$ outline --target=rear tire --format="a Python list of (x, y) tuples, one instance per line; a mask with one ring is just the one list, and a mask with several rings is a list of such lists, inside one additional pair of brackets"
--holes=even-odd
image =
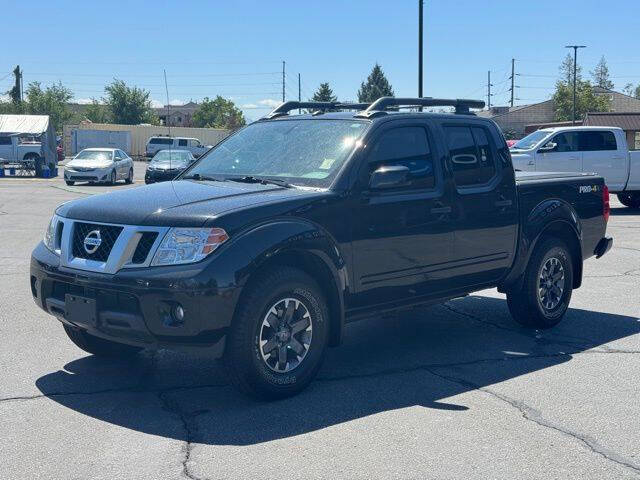
[(511, 314), (515, 321), (526, 327), (540, 329), (550, 328), (558, 324), (564, 316), (569, 305), (572, 293), (573, 279), (573, 265), (570, 251), (562, 241), (554, 237), (547, 237), (541, 241), (535, 249), (527, 267), (522, 287), (518, 290), (512, 290), (507, 293), (507, 303)]
[(636, 209), (640, 208), (640, 192), (630, 192), (628, 193), (618, 193), (617, 196), (620, 202), (627, 207), (631, 208)]
[(277, 399), (292, 396), (304, 389), (314, 378), (320, 367), (328, 340), (329, 326), (329, 317), (326, 299), (318, 284), (306, 273), (291, 267), (280, 267), (267, 271), (251, 284), (241, 300), (227, 339), (224, 362), (231, 381), (244, 393), (260, 399)]
[(140, 352), (142, 348), (132, 346), (109, 341), (104, 339), (93, 336), (82, 330), (67, 325), (63, 325), (65, 331), (67, 335), (74, 344), (81, 349), (96, 356), (111, 357), (130, 357)]

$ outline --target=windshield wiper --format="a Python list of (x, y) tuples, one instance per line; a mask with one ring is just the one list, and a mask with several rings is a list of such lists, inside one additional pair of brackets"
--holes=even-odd
[(294, 186), (283, 180), (251, 176), (246, 176), (242, 177), (228, 177), (224, 179), (226, 180), (233, 181), (243, 183), (252, 183), (271, 184), (280, 186), (286, 188), (294, 188)]
[(199, 181), (226, 181), (226, 179), (223, 179), (205, 175), (201, 175), (201, 174), (196, 173), (191, 175), (190, 175), (179, 178), (185, 180), (191, 179)]

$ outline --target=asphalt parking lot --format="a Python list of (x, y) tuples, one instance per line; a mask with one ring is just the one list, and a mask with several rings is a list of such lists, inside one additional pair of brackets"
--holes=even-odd
[(503, 296), (491, 289), (437, 306), (347, 326), (344, 345), (330, 350), (317, 380), (297, 398), (265, 404), (245, 398), (230, 387), (219, 364), (204, 357), (192, 357), (166, 351), (144, 352), (130, 362), (94, 358), (75, 347), (66, 337), (58, 321), (36, 308), (29, 289), (29, 258), (56, 206), (77, 197), (143, 185), (144, 164), (137, 163), (133, 186), (66, 186), (62, 179), (3, 178), (0, 183), (0, 475), (1, 479), (35, 479), (320, 478), (640, 478), (640, 211), (631, 212), (613, 199), (608, 232), (616, 240), (613, 248), (603, 259), (586, 261), (583, 287), (575, 292), (566, 320), (552, 331), (528, 331), (512, 322)]

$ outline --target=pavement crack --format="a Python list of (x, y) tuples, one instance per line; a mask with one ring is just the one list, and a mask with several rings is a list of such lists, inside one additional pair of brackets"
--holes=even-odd
[(609, 461), (631, 470), (636, 473), (640, 473), (640, 464), (635, 463), (631, 460), (604, 447), (596, 439), (585, 434), (568, 428), (545, 418), (540, 411), (532, 407), (521, 401), (517, 400), (495, 391), (460, 378), (444, 374), (429, 370), (433, 375), (456, 384), (461, 385), (467, 389), (478, 390), (499, 400), (518, 410), (524, 419), (533, 422), (542, 427), (553, 430), (570, 437), (582, 443), (591, 451), (601, 456)]

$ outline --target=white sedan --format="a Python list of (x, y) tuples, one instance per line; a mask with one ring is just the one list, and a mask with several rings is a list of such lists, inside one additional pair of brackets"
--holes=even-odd
[(76, 182), (96, 182), (114, 184), (119, 180), (123, 180), (128, 184), (133, 183), (133, 161), (126, 153), (119, 149), (107, 148), (89, 148), (81, 151), (69, 162), (64, 166), (64, 178), (67, 185), (72, 185)]

